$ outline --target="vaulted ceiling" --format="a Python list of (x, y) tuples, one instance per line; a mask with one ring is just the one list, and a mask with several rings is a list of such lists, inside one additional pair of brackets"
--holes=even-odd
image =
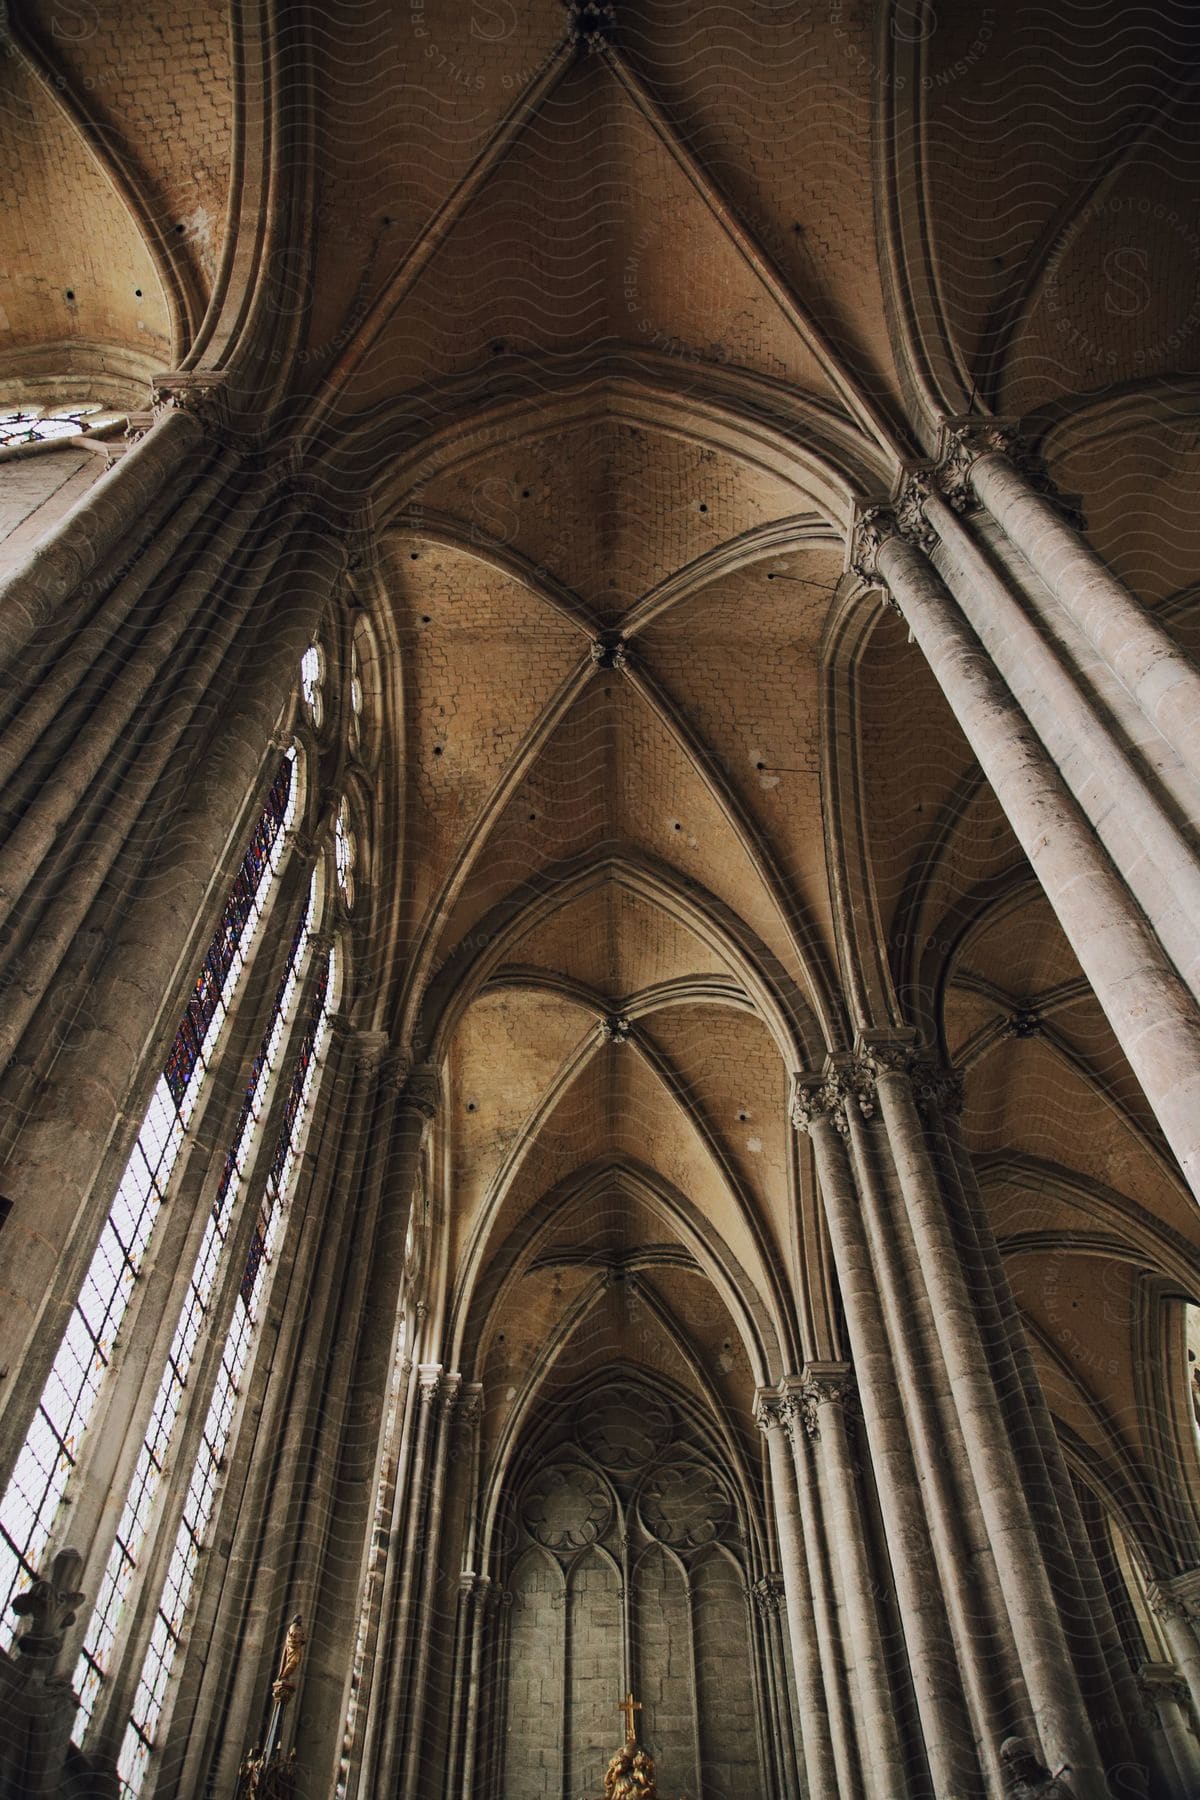
[[(377, 782), (381, 824), (364, 901), (387, 924), (362, 1012), (440, 1064), (445, 1096), (434, 1182), (454, 1351), (485, 1385), (496, 1454), (541, 1373), (567, 1380), (631, 1354), (745, 1422), (754, 1384), (842, 1348), (810, 1170), (785, 1120), (789, 1079), (889, 1006), (967, 1070), (966, 1128), (1059, 1413), (1085, 1455), (1107, 1466), (1142, 1454), (1130, 1421), (1147, 1311), (1129, 1295), (1181, 1291), (1197, 1230), (1159, 1132), (1002, 815), (905, 629), (842, 573), (852, 496), (887, 491), (900, 461), (932, 450), (936, 418), (981, 404), (1032, 419), (1065, 491), (1080, 495), (1096, 544), (1151, 605), (1193, 638), (1200, 274), (1191, 16), (1146, 34), (1119, 4), (1095, 6), (1065, 33), (1053, 7), (818, 6), (799, 0), (621, 5), (612, 42), (574, 44), (562, 0), (269, 8), (153, 0), (64, 34), (43, 0), (13, 0), (15, 46), (4, 61), (7, 189), (17, 196), (0, 384), (90, 367), (135, 382), (177, 363), (261, 390), (256, 360), (275, 344), (275, 422), (305, 440), (331, 494), (372, 508), (376, 549), (359, 591), (375, 610), (396, 702)], [(1101, 1355), (1088, 1297), (1118, 1290)]]

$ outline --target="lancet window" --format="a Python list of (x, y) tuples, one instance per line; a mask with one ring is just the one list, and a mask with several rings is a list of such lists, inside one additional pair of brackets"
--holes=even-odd
[(170, 1182), (228, 1010), (243, 973), (283, 857), (284, 838), (295, 808), (295, 759), (291, 751), (282, 759), (201, 967), (143, 1121), (14, 1473), (0, 1506), (0, 1608), (7, 1617), (15, 1589), (37, 1571), (96, 1405), (162, 1203)]
[[(203, 1322), (213, 1305), (219, 1277), (235, 1254), (237, 1279), (210, 1398), (161, 1594), (158, 1601), (119, 1761), (124, 1790), (131, 1797), (141, 1792), (184, 1620), (196, 1584), (200, 1558), (217, 1497), (219, 1477), (234, 1426), (238, 1396), (262, 1310), (262, 1302), (313, 1097), (318, 1066), (328, 1030), (330, 996), (335, 984), (334, 951), (318, 947), (318, 880), (314, 877), (302, 919), (292, 942), (269, 1023), (256, 1056), (176, 1338), (181, 1354), (193, 1359)], [(255, 1187), (265, 1140), (271, 1147), (249, 1240), (243, 1247), (232, 1226), (241, 1212), (238, 1201)], [(281, 1107), (271, 1105), (290, 1051), (290, 1074)], [(177, 1380), (174, 1351), (162, 1387), (171, 1393)], [(304, 1015), (298, 1043), (293, 1032), (298, 1014)]]

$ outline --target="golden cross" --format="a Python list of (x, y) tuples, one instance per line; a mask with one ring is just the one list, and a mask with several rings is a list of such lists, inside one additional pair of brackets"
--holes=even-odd
[(642, 1709), (641, 1703), (635, 1701), (631, 1692), (627, 1692), (624, 1701), (618, 1704), (617, 1710), (621, 1711), (625, 1716), (627, 1741), (636, 1741), (636, 1729), (634, 1714)]

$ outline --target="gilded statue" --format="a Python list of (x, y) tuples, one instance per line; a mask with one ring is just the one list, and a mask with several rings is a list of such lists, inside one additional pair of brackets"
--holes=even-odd
[(291, 1699), (296, 1690), (298, 1673), (307, 1639), (302, 1627), (302, 1616), (297, 1614), (290, 1623), (287, 1631), (279, 1669), (271, 1690), (274, 1699), (281, 1704)]
[(611, 1757), (604, 1778), (604, 1800), (657, 1800), (656, 1772), (653, 1760), (637, 1743), (635, 1714), (643, 1708), (629, 1692), (617, 1708), (625, 1715), (626, 1735), (624, 1746)]
[(631, 1739), (611, 1758), (604, 1777), (604, 1800), (657, 1800), (656, 1774), (653, 1759)]

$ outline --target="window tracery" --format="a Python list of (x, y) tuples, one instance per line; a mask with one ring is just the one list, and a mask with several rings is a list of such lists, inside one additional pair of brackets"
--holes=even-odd
[(239, 984), (282, 862), (286, 830), (294, 819), (296, 794), (295, 755), (290, 750), (282, 759), (209, 946), (122, 1176), (107, 1220), (0, 1509), (0, 1600), (6, 1617), (16, 1586), (36, 1573), (96, 1406), (152, 1233), (234, 993)]
[(320, 730), (324, 719), (324, 688), (326, 677), (326, 663), (323, 649), (318, 641), (314, 641), (305, 651), (300, 664), (301, 691), (304, 704), (314, 729)]
[(358, 856), (357, 835), (354, 831), (348, 798), (342, 797), (335, 819), (334, 840), (336, 880), (342, 900), (347, 910), (353, 909), (355, 895), (355, 873)]
[(0, 413), (0, 449), (28, 443), (42, 442), (78, 436), (102, 424), (114, 423), (124, 415), (104, 409), (98, 402), (73, 408), (57, 409), (28, 405), (12, 411)]
[(317, 969), (264, 1183), (186, 1496), (119, 1760), (119, 1771), (127, 1796), (140, 1794), (154, 1744), (185, 1616), (195, 1588), (206, 1533), (216, 1505), (219, 1477), (234, 1425), (237, 1401), (262, 1309), (262, 1299), (296, 1169), (329, 1026), (330, 998), (335, 986), (335, 950), (320, 951), (317, 936), (318, 878), (314, 876), (301, 924), (294, 938), (269, 1025), (252, 1071), (189, 1298), (214, 1288), (217, 1260), (227, 1251), (237, 1202), (245, 1192), (278, 1074), (283, 1064), (305, 973), (315, 955)]

